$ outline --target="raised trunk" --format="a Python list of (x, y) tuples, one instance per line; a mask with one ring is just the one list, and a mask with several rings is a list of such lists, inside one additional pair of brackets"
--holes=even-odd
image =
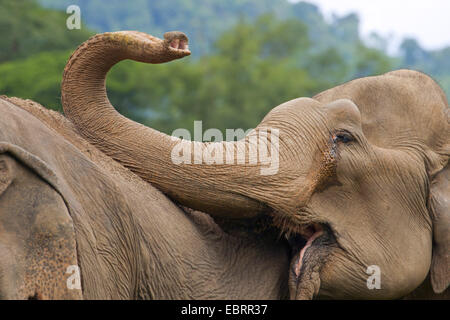
[[(250, 163), (248, 155), (244, 164), (237, 164), (238, 149), (247, 154), (254, 147), (247, 136), (243, 142), (204, 143), (187, 141), (174, 138), (130, 120), (119, 114), (110, 103), (107, 97), (105, 82), (107, 73), (113, 65), (122, 60), (129, 59), (153, 64), (166, 62), (189, 55), (187, 48), (187, 37), (178, 31), (165, 34), (163, 40), (138, 32), (125, 31), (96, 35), (81, 45), (70, 58), (64, 71), (62, 86), (62, 102), (66, 116), (75, 124), (81, 135), (111, 157), (157, 187), (177, 202), (195, 209), (232, 217), (251, 217), (268, 209), (263, 202), (264, 194), (256, 186), (265, 184), (260, 175), (261, 163)], [(173, 161), (173, 148), (182, 149), (200, 155), (207, 148), (218, 148), (223, 150), (224, 154), (222, 158), (226, 159), (225, 153), (228, 152), (228, 158), (233, 160), (218, 164), (196, 163), (194, 155), (189, 156), (193, 164), (178, 164)], [(258, 129), (253, 133), (258, 134)]]

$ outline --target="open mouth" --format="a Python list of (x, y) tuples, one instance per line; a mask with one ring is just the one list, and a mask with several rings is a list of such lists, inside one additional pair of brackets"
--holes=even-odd
[(322, 267), (325, 263), (329, 254), (336, 242), (335, 238), (329, 226), (325, 224), (313, 223), (299, 227), (297, 232), (286, 236), (291, 249), (291, 260), (289, 274), (289, 287), (291, 299), (312, 299), (317, 295), (320, 287), (320, 272)]
[(317, 224), (309, 225), (302, 229), (301, 233), (293, 235), (287, 239), (290, 245), (292, 250), (293, 258), (291, 268), (297, 278), (300, 276), (301, 267), (302, 265), (306, 250), (311, 247), (314, 241), (324, 233), (323, 225)]

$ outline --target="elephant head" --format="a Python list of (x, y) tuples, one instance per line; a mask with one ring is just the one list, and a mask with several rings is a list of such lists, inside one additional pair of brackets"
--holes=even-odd
[[(265, 214), (271, 216), (275, 225), (285, 232), (293, 250), (289, 282), (291, 298), (302, 299), (317, 297), (348, 298), (396, 298), (407, 294), (419, 286), (430, 272), (434, 291), (441, 292), (448, 287), (449, 217), (448, 161), (450, 153), (449, 108), (441, 90), (428, 76), (410, 71), (401, 71), (377, 77), (360, 79), (322, 93), (314, 98), (298, 98), (275, 107), (250, 134), (239, 142), (201, 143), (176, 139), (123, 117), (113, 108), (106, 95), (105, 78), (109, 69), (120, 60), (129, 59), (150, 63), (162, 63), (189, 55), (186, 36), (179, 32), (166, 33), (163, 40), (138, 32), (125, 31), (96, 35), (77, 49), (66, 66), (62, 84), (62, 100), (65, 114), (76, 126), (81, 134), (105, 153), (160, 189), (180, 204), (218, 216), (239, 219)], [(257, 149), (277, 154), (277, 171), (271, 174), (261, 174), (268, 163), (253, 155), (255, 136), (268, 137)], [(222, 158), (231, 157), (235, 162), (209, 164), (195, 160), (195, 150), (205, 151), (223, 149)], [(194, 151), (192, 164), (175, 163), (172, 156), (174, 148)], [(379, 286), (367, 285), (371, 270), (379, 271)], [(244, 163), (237, 161), (241, 152), (247, 152)]]

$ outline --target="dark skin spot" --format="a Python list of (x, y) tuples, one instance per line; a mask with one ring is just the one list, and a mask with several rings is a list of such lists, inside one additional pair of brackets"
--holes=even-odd
[(339, 157), (337, 148), (337, 144), (334, 136), (332, 136), (328, 142), (327, 146), (323, 152), (320, 160), (319, 160), (321, 164), (319, 172), (317, 176), (317, 183), (315, 188), (315, 192), (321, 193), (326, 189), (332, 186), (341, 186), (342, 184), (338, 181), (336, 173), (337, 162)]

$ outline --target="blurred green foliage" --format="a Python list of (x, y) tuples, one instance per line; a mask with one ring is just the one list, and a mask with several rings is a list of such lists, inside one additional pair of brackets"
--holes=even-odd
[(0, 64), (0, 93), (5, 95), (31, 99), (38, 102), (51, 109), (57, 110), (61, 110), (60, 96), (60, 84), (64, 67), (71, 53), (70, 51), (56, 51), (54, 52), (42, 52), (22, 60), (17, 60)]
[[(187, 31), (194, 56), (162, 65), (149, 65), (128, 61), (122, 62), (113, 68), (107, 79), (108, 95), (114, 106), (123, 114), (135, 120), (170, 134), (176, 128), (192, 129), (194, 120), (203, 120), (203, 128), (241, 128), (245, 130), (256, 126), (270, 109), (288, 100), (303, 96), (310, 97), (321, 91), (354, 78), (383, 73), (399, 66), (417, 65), (424, 69), (433, 69), (442, 80), (442, 84), (450, 86), (450, 72), (446, 72), (449, 52), (425, 52), (415, 41), (402, 45), (402, 58), (389, 57), (381, 48), (368, 47), (360, 38), (358, 17), (354, 14), (336, 18), (327, 23), (316, 6), (303, 2), (292, 4), (284, 0), (232, 0), (225, 2), (198, 0), (183, 0), (163, 1), (141, 0), (130, 3), (121, 1), (69, 1), (39, 0), (42, 5), (63, 9), (73, 3), (80, 5), (83, 18), (89, 27), (98, 31), (111, 31), (123, 29), (137, 29), (160, 37), (164, 31), (177, 29)], [(67, 30), (65, 26), (66, 12), (41, 8), (36, 1), (24, 0), (15, 2), (0, 0), (0, 18), (1, 35), (5, 34), (0, 51), (3, 61), (0, 65), (0, 94), (32, 99), (49, 108), (60, 110), (60, 84), (64, 65), (74, 48), (94, 33), (84, 27), (80, 30)], [(443, 62), (444, 68), (435, 68), (434, 61)]]
[(45, 51), (72, 49), (85, 40), (92, 33), (84, 28), (77, 30), (69, 30), (65, 27), (67, 16), (64, 12), (42, 8), (35, 0), (20, 0), (16, 1), (8, 0), (0, 0), (0, 62), (22, 58), (36, 54)]
[(271, 108), (285, 101), (301, 96), (311, 95), (320, 90), (319, 83), (312, 78), (308, 71), (298, 66), (297, 57), (301, 57), (308, 47), (308, 38), (305, 26), (297, 21), (278, 22), (270, 16), (263, 16), (254, 23), (241, 22), (220, 37), (215, 46), (215, 53), (198, 60), (188, 58), (184, 61), (174, 62), (167, 65), (149, 66), (133, 63), (124, 63), (115, 67), (108, 82), (111, 100), (118, 106), (129, 105), (145, 107), (151, 105), (151, 115), (142, 114), (142, 122), (167, 132), (180, 127), (191, 129), (195, 120), (202, 120), (204, 128), (212, 127), (221, 129), (237, 127), (247, 129), (256, 125)]
[(225, 1), (219, 0), (135, 0), (131, 1), (115, 0), (38, 0), (45, 6), (65, 10), (67, 6), (73, 4), (78, 5), (81, 9), (83, 20), (92, 28), (100, 32), (126, 30), (137, 30), (149, 33), (155, 36), (162, 37), (163, 33), (173, 30), (179, 30), (185, 32), (189, 37), (191, 41), (190, 45), (195, 58), (206, 54), (210, 54), (214, 43), (219, 35), (231, 27), (243, 16), (247, 18), (254, 19), (265, 13), (274, 13), (281, 18), (291, 5), (285, 0), (229, 0)]

